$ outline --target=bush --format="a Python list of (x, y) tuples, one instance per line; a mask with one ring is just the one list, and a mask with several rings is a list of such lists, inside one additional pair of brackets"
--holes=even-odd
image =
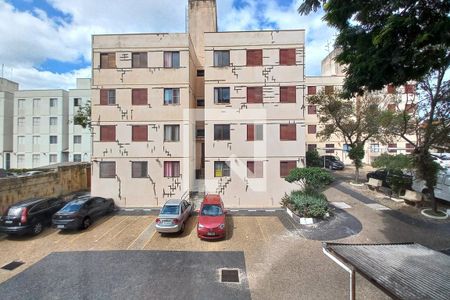
[(318, 151), (314, 149), (315, 150), (307, 151), (306, 154), (306, 166), (309, 167), (320, 167), (323, 165), (319, 155)]
[(290, 200), (291, 206), (294, 210), (294, 212), (300, 216), (310, 218), (324, 218), (328, 211), (328, 202), (326, 198), (323, 194), (310, 194), (300, 191), (295, 191), (291, 193)]
[(291, 183), (295, 182), (296, 183), (303, 186), (305, 193), (310, 194), (319, 194), (325, 186), (331, 183), (334, 179), (332, 175), (326, 170), (319, 168), (315, 167), (307, 168), (295, 168), (291, 170), (289, 174), (285, 179), (287, 181)]

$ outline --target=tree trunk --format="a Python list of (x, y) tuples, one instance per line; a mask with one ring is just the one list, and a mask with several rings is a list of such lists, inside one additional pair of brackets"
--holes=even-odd
[(355, 163), (355, 183), (359, 183), (359, 168)]

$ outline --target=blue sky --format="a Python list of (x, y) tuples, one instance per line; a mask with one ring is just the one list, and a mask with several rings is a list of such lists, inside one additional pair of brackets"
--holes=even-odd
[[(2, 39), (0, 46), (0, 65), (4, 65), (4, 77), (19, 82), (21, 89), (36, 88), (74, 88), (76, 77), (90, 77), (90, 43), (92, 34), (138, 32), (185, 32), (185, 11), (188, 0), (173, 0), (169, 1), (153, 0), (72, 0), (0, 0), (0, 35)], [(296, 10), (301, 0), (217, 0), (219, 30), (300, 29), (306, 29), (306, 75), (316, 75), (320, 74), (320, 61), (327, 54), (325, 45), (332, 41), (334, 31), (321, 20), (322, 14), (318, 13), (307, 16), (299, 16)]]

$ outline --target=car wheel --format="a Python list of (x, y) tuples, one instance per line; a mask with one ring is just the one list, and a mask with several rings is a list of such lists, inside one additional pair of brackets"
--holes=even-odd
[(91, 223), (91, 219), (88, 217), (84, 219), (82, 223), (82, 228), (84, 229), (88, 229), (86, 228), (90, 227)]
[(40, 234), (42, 232), (43, 228), (43, 226), (41, 222), (36, 223), (33, 227), (33, 234), (36, 235)]

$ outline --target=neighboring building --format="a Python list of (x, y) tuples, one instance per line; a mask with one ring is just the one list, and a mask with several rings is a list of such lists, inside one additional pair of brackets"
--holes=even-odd
[(23, 90), (14, 92), (13, 150), (14, 154), (11, 160), (11, 167), (16, 168), (34, 168), (56, 163), (64, 162), (68, 161), (68, 92), (63, 90)]
[(161, 206), (168, 198), (178, 198), (193, 192), (220, 193), (228, 207), (278, 206), (282, 195), (293, 188), (283, 179), (292, 167), (304, 165), (305, 147), (303, 100), (304, 78), (304, 31), (217, 32), (216, 5), (214, 0), (189, 0), (189, 33), (174, 33), (103, 35), (93, 35), (93, 80), (92, 85), (93, 155), (92, 189), (95, 194), (114, 198), (117, 204), (123, 207), (142, 207)]
[(89, 128), (82, 128), (81, 126), (74, 123), (74, 117), (80, 108), (91, 102), (91, 80), (87, 78), (78, 78), (76, 84), (76, 89), (69, 90), (68, 121), (68, 127), (69, 161), (74, 162), (90, 162), (91, 158), (91, 149), (92, 145), (91, 140), (91, 132)]
[(9, 169), (11, 166), (11, 161), (13, 149), (13, 125), (14, 103), (14, 92), (18, 90), (19, 85), (16, 83), (0, 77), (0, 168)]

